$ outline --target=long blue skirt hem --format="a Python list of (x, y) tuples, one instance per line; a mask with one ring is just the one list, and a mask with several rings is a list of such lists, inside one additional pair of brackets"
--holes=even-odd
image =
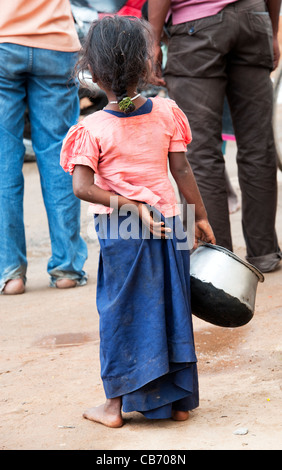
[[(95, 223), (100, 245), (100, 253), (97, 288), (97, 306), (100, 317), (100, 349), (101, 375), (105, 392), (107, 398), (122, 397), (122, 407), (124, 412), (138, 411), (151, 419), (169, 418), (174, 410), (188, 411), (197, 407), (199, 403), (198, 388), (197, 361), (195, 352), (190, 300), (189, 251), (184, 242), (185, 235), (179, 216), (168, 219), (161, 218), (172, 228), (170, 239), (156, 239), (145, 233), (138, 218), (130, 224), (126, 216), (114, 215), (96, 215)], [(127, 237), (130, 230), (131, 238)], [(135, 223), (135, 234), (133, 227)]]

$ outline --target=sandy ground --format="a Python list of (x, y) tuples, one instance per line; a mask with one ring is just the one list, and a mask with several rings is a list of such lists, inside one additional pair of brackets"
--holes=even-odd
[[(265, 276), (265, 282), (258, 286), (255, 316), (249, 324), (237, 329), (218, 328), (194, 317), (195, 338), (199, 364), (200, 392), (200, 407), (192, 413), (188, 422), (150, 421), (137, 413), (126, 414), (126, 423), (121, 429), (110, 429), (82, 418), (83, 410), (104, 401), (104, 395), (100, 377), (98, 319), (95, 301), (98, 243), (93, 237), (92, 222), (87, 213), (87, 204), (82, 204), (82, 233), (88, 243), (89, 257), (86, 266), (89, 276), (88, 286), (63, 291), (50, 288), (46, 268), (50, 250), (46, 216), (42, 201), (36, 163), (24, 164), (26, 186), (25, 199), (25, 215), (29, 265), (27, 289), (23, 296), (0, 296), (1, 327), (0, 342), (0, 379), (1, 391), (0, 450), (193, 450), (273, 450), (282, 448), (282, 345), (281, 341), (282, 323), (282, 268)], [(239, 213), (231, 215), (235, 252), (243, 257), (245, 253)], [(233, 183), (238, 191), (235, 163), (235, 145), (228, 145), (227, 162)], [(279, 171), (279, 203), (277, 226), (282, 246), (282, 173)], [(233, 433), (243, 428), (248, 432), (242, 436)]]

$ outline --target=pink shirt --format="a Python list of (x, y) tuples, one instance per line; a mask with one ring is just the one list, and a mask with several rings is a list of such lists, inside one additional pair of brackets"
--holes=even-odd
[(8, 42), (30, 47), (35, 47), (66, 52), (74, 52), (80, 49), (80, 42), (76, 31), (69, 0), (9, 0), (7, 1), (1, 0), (0, 27), (0, 43)]
[(229, 4), (239, 0), (171, 0), (172, 21), (174, 25), (182, 23), (217, 14), (218, 13)]
[[(175, 192), (168, 175), (168, 152), (185, 152), (192, 138), (187, 118), (173, 100), (158, 97), (151, 98), (152, 106), (151, 111), (145, 114), (138, 114), (126, 117), (119, 117), (102, 110), (88, 116), (70, 129), (64, 141), (61, 153), (61, 165), (65, 171), (72, 173), (76, 164), (90, 166), (95, 173), (95, 184), (101, 188), (123, 196), (129, 199), (146, 203), (157, 208), (166, 218), (179, 214)], [(112, 209), (101, 205), (91, 204), (92, 213), (110, 213)], [(141, 106), (137, 112), (142, 112)], [(143, 107), (149, 104), (148, 101)]]

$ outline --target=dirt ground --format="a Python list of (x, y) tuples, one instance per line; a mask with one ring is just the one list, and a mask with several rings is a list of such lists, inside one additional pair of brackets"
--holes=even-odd
[[(150, 421), (137, 413), (125, 415), (126, 423), (121, 429), (110, 429), (82, 418), (83, 410), (104, 401), (104, 395), (100, 377), (98, 319), (95, 303), (96, 277), (98, 254), (98, 242), (93, 238), (92, 221), (87, 212), (87, 204), (82, 204), (82, 234), (88, 243), (89, 253), (86, 269), (89, 274), (88, 286), (63, 291), (50, 288), (46, 268), (50, 250), (46, 216), (42, 201), (36, 163), (24, 164), (25, 184), (25, 215), (29, 265), (27, 289), (23, 296), (0, 296), (1, 327), (0, 340), (0, 379), (1, 391), (0, 450), (243, 450), (282, 450), (282, 289), (282, 268), (265, 276), (265, 282), (258, 286), (255, 316), (249, 324), (237, 329), (220, 328), (194, 318), (195, 339), (199, 364), (200, 394), (200, 407), (192, 413), (188, 422)], [(245, 252), (240, 223), (241, 212), (231, 215), (235, 252), (243, 257)], [(238, 191), (235, 165), (234, 144), (230, 144), (227, 159), (232, 181)], [(282, 246), (282, 173), (279, 172), (279, 185), (278, 232)], [(246, 434), (233, 434), (243, 428)]]

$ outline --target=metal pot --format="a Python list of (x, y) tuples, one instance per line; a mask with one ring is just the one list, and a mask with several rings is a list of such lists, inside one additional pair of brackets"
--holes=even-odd
[(238, 327), (247, 324), (252, 318), (254, 314), (256, 293), (258, 282), (264, 282), (264, 276), (258, 269), (240, 258), (228, 250), (222, 247), (205, 243), (197, 248), (191, 255), (190, 269), (191, 283), (191, 301), (192, 311), (194, 315), (208, 322), (218, 326), (227, 327)]

